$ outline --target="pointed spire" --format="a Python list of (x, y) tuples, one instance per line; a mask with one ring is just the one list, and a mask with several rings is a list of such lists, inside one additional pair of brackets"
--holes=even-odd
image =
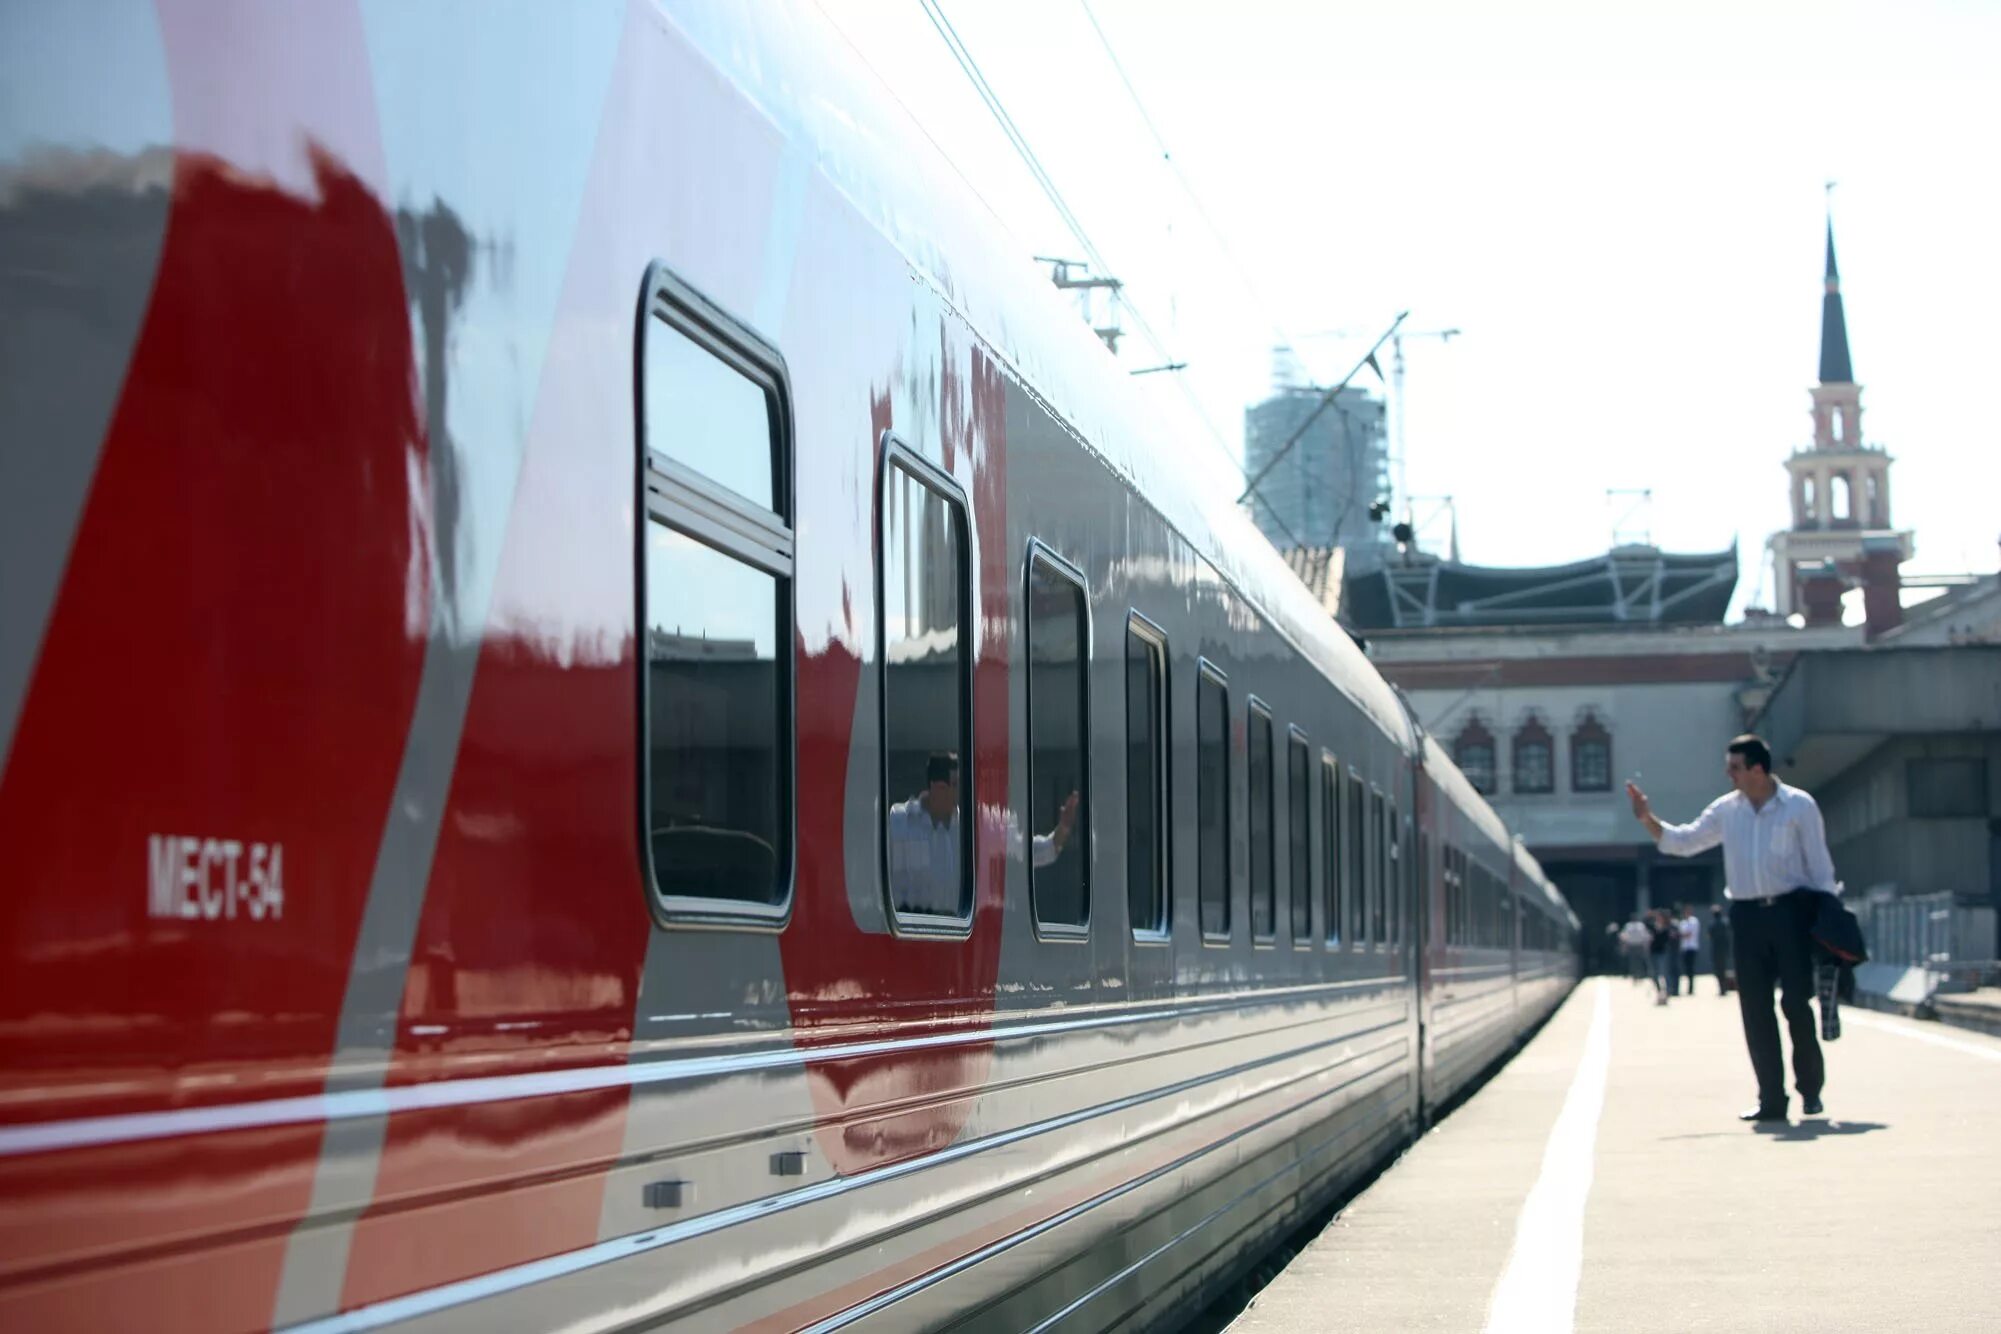
[(1824, 384), (1846, 384), (1854, 382), (1838, 276), (1830, 215), (1827, 226), (1825, 293), (1823, 303), (1823, 324), (1819, 371), (1820, 382)]

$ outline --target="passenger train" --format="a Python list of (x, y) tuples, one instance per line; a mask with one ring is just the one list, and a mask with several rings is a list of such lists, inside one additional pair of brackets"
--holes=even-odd
[(810, 4), (104, 3), (0, 14), (0, 571), (0, 1328), (46, 1329), (1142, 1329), (1176, 1321), (1400, 1146), (1559, 1003), (1577, 974), (1576, 917), (1499, 819), (1227, 497), (1194, 480), (1185, 426), (1152, 411), (858, 54)]

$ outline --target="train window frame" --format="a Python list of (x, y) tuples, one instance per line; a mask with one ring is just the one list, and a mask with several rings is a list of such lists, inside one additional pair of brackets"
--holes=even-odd
[(1344, 827), (1341, 806), (1343, 788), (1340, 761), (1331, 751), (1323, 749), (1320, 754), (1321, 788), (1320, 800), (1321, 850), (1318, 867), (1323, 880), (1321, 885), (1322, 911), (1321, 937), (1323, 948), (1333, 951), (1342, 948), (1345, 937), (1345, 901), (1343, 897), (1345, 845), (1341, 841), (1341, 831)]
[[(1312, 825), (1315, 808), (1313, 788), (1313, 752), (1307, 733), (1296, 724), (1288, 724), (1286, 742), (1288, 885), (1288, 922), (1294, 949), (1311, 949), (1315, 942), (1313, 915), (1317, 891), (1314, 879)], [(1303, 928), (1300, 921), (1302, 903), (1305, 919)], [(1293, 760), (1299, 761), (1296, 773)]]
[[(1095, 889), (1091, 836), (1091, 741), (1090, 676), (1094, 646), (1094, 629), (1088, 585), (1081, 571), (1039, 538), (1029, 539), (1023, 563), (1023, 640), (1024, 734), (1025, 738), (1023, 828), (1032, 923), (1039, 939), (1082, 943), (1090, 938)], [(1035, 716), (1034, 623), (1030, 598), (1038, 564), (1074, 591), (1081, 616), (1079, 656), (1075, 665), (1078, 690), (1078, 817), (1069, 839), (1081, 860), (1083, 922), (1074, 923), (1044, 918), (1032, 843), (1039, 831), (1034, 827), (1033, 804), (1035, 766), (1034, 723)]]
[(1387, 881), (1384, 904), (1387, 945), (1394, 951), (1400, 951), (1403, 945), (1402, 920), (1407, 889), (1405, 843), (1406, 827), (1393, 794), (1386, 796), (1386, 829), (1389, 841), (1386, 869)]
[[(634, 606), (639, 641), (634, 674), (638, 731), (635, 824), (649, 916), (659, 928), (716, 927), (768, 932), (781, 932), (791, 919), (797, 896), (797, 799), (796, 668), (791, 650), (796, 619), (794, 497), (795, 430), (788, 368), (778, 347), (657, 259), (645, 270), (635, 329), (632, 383), (635, 445)], [(774, 667), (780, 679), (773, 730), (780, 805), (777, 833), (783, 840), (774, 900), (768, 903), (672, 892), (662, 886), (652, 838), (653, 794), (652, 691), (644, 628), (648, 623), (648, 549), (655, 523), (776, 580)], [(657, 322), (764, 390), (772, 454), (772, 504), (768, 507), (703, 474), (698, 468), (651, 447), (647, 356)]]
[[(1246, 776), (1247, 894), (1246, 907), (1253, 947), (1272, 947), (1277, 943), (1279, 922), (1277, 887), (1276, 794), (1274, 776), (1276, 768), (1275, 723), (1272, 708), (1257, 695), (1247, 695), (1245, 712), (1246, 732), (1245, 772)], [(1265, 877), (1262, 893), (1269, 912), (1268, 930), (1259, 932), (1257, 911), (1260, 894), (1258, 879), (1259, 854), (1258, 817), (1260, 778), (1262, 782), (1263, 830), (1262, 846)], [(1254, 757), (1254, 737), (1262, 734), (1265, 762), (1259, 766)]]
[(1366, 892), (1369, 860), (1368, 837), (1367, 784), (1358, 766), (1350, 764), (1347, 772), (1346, 787), (1349, 803), (1344, 815), (1344, 846), (1348, 854), (1344, 892), (1344, 911), (1348, 914), (1347, 933), (1349, 948), (1360, 951), (1367, 948)]
[(1424, 825), (1418, 824), (1416, 832), (1415, 870), (1417, 882), (1414, 900), (1418, 910), (1417, 915), (1411, 924), (1413, 943), (1421, 950), (1436, 943), (1436, 931), (1432, 927), (1431, 900), (1433, 884), (1430, 834)]
[(1386, 821), (1386, 796), (1380, 784), (1371, 783), (1369, 790), (1370, 857), (1368, 867), (1372, 893), (1369, 897), (1369, 939), (1372, 950), (1383, 951), (1388, 949), (1386, 904), (1389, 878), (1389, 831)]
[[(1234, 778), (1232, 760), (1232, 712), (1229, 706), (1230, 689), (1227, 673), (1205, 657), (1197, 657), (1195, 758), (1197, 859), (1196, 872), (1197, 930), (1205, 947), (1226, 947), (1234, 940), (1234, 860), (1232, 855)], [(1201, 794), (1203, 767), (1201, 727), (1204, 683), (1214, 686), (1220, 693), (1222, 730), (1221, 753), (1220, 829), (1214, 832), (1222, 852), (1222, 928), (1212, 932), (1202, 920), (1202, 906), (1205, 900), (1203, 881), (1205, 841), (1211, 834), (1204, 827)]]
[[(886, 919), (895, 935), (912, 939), (962, 940), (970, 937), (978, 902), (977, 861), (976, 740), (973, 715), (974, 660), (971, 508), (965, 492), (951, 476), (892, 431), (882, 433), (875, 501), (878, 517), (874, 537), (875, 642), (878, 714), (879, 874)], [(884, 578), (889, 486), (898, 471), (945, 500), (956, 528), (959, 656), (959, 700), (960, 850), (963, 914), (924, 913), (899, 909), (891, 885), (889, 817), (892, 805), (889, 789), (889, 690)]]
[(1128, 609), (1126, 625), (1127, 786), (1128, 824), (1133, 796), (1131, 784), (1130, 749), (1131, 688), (1132, 652), (1137, 642), (1147, 656), (1147, 674), (1153, 689), (1151, 753), (1153, 772), (1153, 789), (1150, 802), (1154, 811), (1153, 838), (1156, 873), (1152, 890), (1155, 925), (1143, 927), (1132, 923), (1131, 860), (1126, 861), (1128, 925), (1135, 943), (1158, 946), (1171, 943), (1173, 924), (1171, 737), (1171, 654), (1166, 631), (1136, 610)]

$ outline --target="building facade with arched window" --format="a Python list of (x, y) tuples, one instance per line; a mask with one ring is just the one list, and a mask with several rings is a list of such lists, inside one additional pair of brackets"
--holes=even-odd
[(1665, 819), (1689, 820), (1725, 791), (1724, 752), (1730, 738), (1743, 731), (1798, 651), (1860, 645), (1860, 628), (1797, 629), (1779, 621), (1734, 626), (1514, 628), (1486, 631), (1372, 632), (1368, 651), (1380, 670), (1404, 691), (1421, 722), (1445, 747), (1571, 899), (1595, 943), (1609, 921), (1623, 921), (1636, 907), (1721, 900), (1724, 882), (1719, 854), (1688, 860), (1661, 857), (1630, 811), (1623, 784), (1637, 779)]

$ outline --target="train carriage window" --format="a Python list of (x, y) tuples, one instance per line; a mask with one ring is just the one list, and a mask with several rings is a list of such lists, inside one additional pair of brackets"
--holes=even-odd
[(1371, 943), (1379, 946), (1387, 943), (1384, 903), (1388, 893), (1389, 869), (1389, 832), (1385, 820), (1384, 795), (1379, 787), (1372, 787), (1370, 794), (1369, 820), (1372, 851), (1368, 897), (1369, 926), (1368, 936)]
[(793, 684), (791, 675), (793, 539), (790, 502), (790, 419), (783, 363), (776, 351), (658, 265), (648, 271), (637, 339), (638, 473), (645, 518), (638, 528), (637, 608), (644, 637), (640, 696), (642, 845), (655, 908), (666, 921), (782, 922), (789, 903), (792, 859)]
[(1296, 726), (1288, 732), (1288, 799), (1289, 888), (1292, 938), (1296, 945), (1310, 943), (1312, 935), (1311, 834), (1311, 771), (1308, 739)]
[(892, 437), (885, 445), (878, 562), (882, 680), (884, 854), (887, 891), (900, 928), (919, 934), (963, 934), (970, 924), (973, 896), (973, 816), (971, 719), (968, 536), (965, 503), (952, 481)]
[(1344, 937), (1345, 925), (1342, 886), (1343, 866), (1341, 835), (1341, 782), (1338, 761), (1324, 752), (1321, 761), (1321, 790), (1323, 931), (1326, 945), (1338, 948)]
[(1454, 845), (1447, 849), (1448, 865), (1448, 923), (1447, 928), (1448, 944), (1456, 947), (1466, 945), (1466, 905), (1465, 862), (1463, 850)]
[(1161, 936), (1168, 930), (1169, 812), (1167, 774), (1168, 741), (1166, 701), (1166, 642), (1159, 630), (1136, 613), (1129, 619), (1126, 652), (1127, 762), (1127, 882), (1130, 925), (1135, 934)]
[(1198, 899), (1201, 931), (1208, 938), (1226, 938), (1231, 934), (1229, 869), (1230, 861), (1230, 785), (1229, 760), (1230, 720), (1227, 679), (1207, 662), (1200, 662), (1197, 689), (1197, 757)]
[(1087, 746), (1089, 734), (1087, 665), (1091, 646), (1087, 599), (1080, 574), (1038, 545), (1031, 545), (1026, 579), (1029, 830), (1028, 847), (1031, 893), (1037, 923), (1044, 928), (1081, 932), (1088, 927), (1090, 912), (1090, 856)]
[(1387, 939), (1393, 947), (1402, 944), (1401, 925), (1405, 895), (1405, 878), (1404, 830), (1395, 801), (1387, 804), (1387, 829), (1389, 838), (1388, 872), (1385, 911)]
[(1273, 722), (1269, 710), (1254, 697), (1247, 704), (1247, 747), (1250, 895), (1251, 930), (1255, 940), (1272, 940), (1276, 932), (1273, 766)]
[(1463, 930), (1467, 947), (1477, 947), (1483, 943), (1480, 924), (1482, 896), (1484, 891), (1481, 867), (1469, 859), (1467, 863)]
[(1430, 856), (1431, 846), (1428, 832), (1420, 828), (1417, 837), (1417, 860), (1416, 864), (1417, 888), (1416, 901), (1420, 905), (1419, 916), (1412, 922), (1412, 931), (1415, 942), (1422, 948), (1436, 942), (1436, 928), (1430, 926), (1432, 905), (1433, 875)]
[(1352, 946), (1359, 948), (1366, 944), (1366, 874), (1367, 860), (1366, 787), (1358, 770), (1350, 767), (1347, 780), (1348, 802), (1344, 820), (1343, 838), (1347, 849), (1347, 874), (1343, 894), (1347, 937)]

